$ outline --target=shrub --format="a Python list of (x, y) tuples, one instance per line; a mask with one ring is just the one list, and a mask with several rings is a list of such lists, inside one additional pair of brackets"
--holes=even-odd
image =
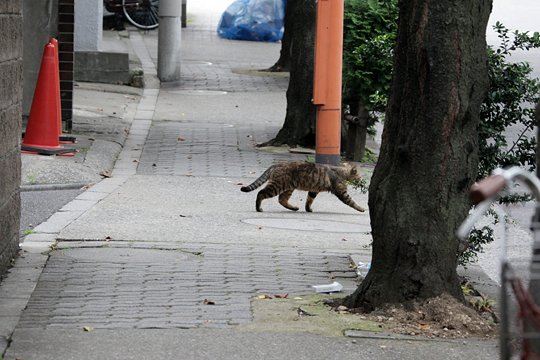
[[(478, 179), (489, 175), (497, 167), (522, 166), (531, 171), (535, 169), (535, 159), (536, 138), (530, 134), (535, 125), (533, 104), (538, 103), (540, 88), (540, 83), (538, 79), (531, 78), (532, 69), (528, 62), (510, 62), (509, 60), (513, 52), (517, 50), (527, 50), (540, 47), (540, 35), (536, 32), (532, 37), (526, 32), (515, 31), (512, 33), (498, 21), (494, 26), (501, 43), (498, 48), (488, 47), (488, 67), (490, 83), (490, 89), (481, 109), (481, 120), (479, 130), (479, 160)], [(516, 138), (509, 140), (507, 129), (514, 128), (518, 133)]]
[(344, 23), (343, 76), (343, 97), (344, 103), (351, 105), (354, 114), (360, 101), (368, 111), (378, 111), (382, 113), (385, 109), (392, 75), (393, 55), (397, 33), (397, 24), (398, 8), (396, 0), (345, 0)]

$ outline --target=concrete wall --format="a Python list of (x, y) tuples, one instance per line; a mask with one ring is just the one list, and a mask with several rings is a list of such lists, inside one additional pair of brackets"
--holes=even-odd
[(74, 47), (75, 51), (74, 60), (74, 80), (79, 81), (118, 84), (130, 84), (132, 80), (132, 75), (129, 70), (129, 57), (125, 49), (112, 49), (112, 52), (102, 51), (103, 29), (103, 0), (75, 0), (75, 42)]
[(20, 151), (22, 87), (22, 46), (23, 42), (22, 33), (22, 0), (0, 0), (0, 7), (0, 59), (0, 207), (0, 275), (5, 272), (18, 251), (20, 211)]
[[(24, 76), (23, 93), (23, 114), (28, 115), (30, 110), (31, 104), (43, 53), (43, 49), (51, 37), (57, 37), (58, 17), (58, 0), (22, 0), (23, 22), (24, 57), (23, 62), (23, 72)], [(5, 2), (6, 0), (0, 0), (0, 6)], [(9, 3), (13, 0), (7, 0)]]
[(103, 20), (103, 0), (75, 0), (75, 51), (101, 51)]

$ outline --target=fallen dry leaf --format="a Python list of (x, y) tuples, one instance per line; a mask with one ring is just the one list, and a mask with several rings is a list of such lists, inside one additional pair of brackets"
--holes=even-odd
[(277, 298), (283, 299), (288, 298), (288, 294), (275, 294), (274, 297)]
[(177, 140), (180, 141), (185, 141), (185, 139), (181, 137), (178, 137)]
[(261, 295), (257, 296), (257, 299), (272, 299), (272, 297), (268, 295)]
[(84, 326), (83, 329), (85, 332), (89, 332), (94, 330), (93, 327), (89, 326)]
[(315, 316), (317, 315), (308, 312), (299, 307), (298, 306), (297, 311), (298, 315), (301, 316)]
[(203, 304), (206, 305), (215, 305), (215, 302), (213, 301), (207, 300), (209, 299), (204, 299)]

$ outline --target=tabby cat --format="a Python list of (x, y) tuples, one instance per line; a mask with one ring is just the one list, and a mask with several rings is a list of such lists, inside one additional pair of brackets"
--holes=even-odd
[(256, 211), (262, 212), (261, 201), (279, 195), (279, 203), (286, 208), (297, 212), (298, 207), (291, 205), (288, 201), (295, 189), (308, 191), (308, 195), (305, 206), (306, 212), (312, 212), (311, 205), (319, 192), (328, 191), (335, 195), (345, 204), (361, 212), (365, 212), (365, 209), (356, 204), (347, 192), (347, 181), (356, 181), (361, 180), (354, 165), (347, 164), (336, 166), (310, 163), (302, 161), (297, 161), (293, 162), (284, 162), (273, 165), (266, 170), (263, 174), (250, 185), (241, 187), (241, 191), (245, 192), (249, 192), (259, 187), (268, 181), (267, 186), (258, 193), (256, 201)]

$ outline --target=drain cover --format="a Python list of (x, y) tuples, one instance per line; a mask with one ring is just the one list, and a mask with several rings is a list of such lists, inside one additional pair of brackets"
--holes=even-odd
[(366, 225), (345, 222), (321, 220), (282, 218), (253, 218), (251, 219), (245, 219), (241, 221), (248, 224), (260, 226), (294, 230), (327, 232), (350, 233), (369, 233), (371, 230), (370, 226)]
[(191, 259), (191, 256), (182, 252), (175, 250), (136, 249), (128, 248), (78, 248), (74, 249), (69, 249), (61, 250), (61, 254), (78, 260), (111, 263), (167, 263), (183, 261)]

